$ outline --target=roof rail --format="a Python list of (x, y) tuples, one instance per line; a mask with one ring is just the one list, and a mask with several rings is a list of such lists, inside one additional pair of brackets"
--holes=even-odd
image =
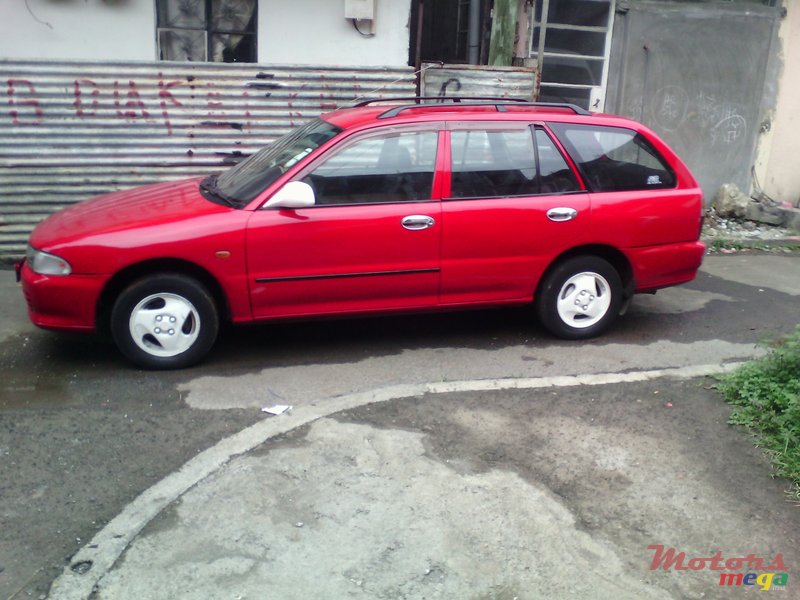
[[(494, 99), (492, 100), (469, 101), (464, 103), (458, 102), (459, 106), (494, 106), (497, 112), (506, 112), (508, 107), (524, 107), (555, 108), (571, 110), (577, 115), (588, 116), (592, 113), (574, 104), (566, 103), (532, 102), (503, 99)], [(399, 115), (401, 112), (422, 107), (429, 108), (451, 108), (456, 102), (450, 102), (446, 103), (411, 104), (393, 107), (377, 116), (380, 119), (391, 118)]]
[(411, 96), (407, 97), (396, 97), (367, 99), (352, 105), (351, 107), (363, 107), (374, 103), (387, 102), (413, 102), (420, 105), (422, 100), (434, 101), (440, 103), (459, 103), (463, 101), (479, 101), (502, 102), (518, 102), (520, 103), (529, 102), (528, 100), (519, 98), (493, 97), (485, 97), (481, 96), (469, 97), (468, 96), (460, 97), (426, 96)]

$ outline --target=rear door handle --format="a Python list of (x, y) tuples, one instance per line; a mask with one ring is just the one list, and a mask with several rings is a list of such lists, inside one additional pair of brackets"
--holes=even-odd
[(435, 226), (435, 221), (432, 217), (424, 215), (410, 215), (402, 218), (402, 226), (409, 230), (422, 230)]
[(571, 220), (577, 217), (578, 213), (576, 209), (569, 207), (557, 207), (548, 210), (546, 214), (551, 221), (558, 222), (562, 222)]

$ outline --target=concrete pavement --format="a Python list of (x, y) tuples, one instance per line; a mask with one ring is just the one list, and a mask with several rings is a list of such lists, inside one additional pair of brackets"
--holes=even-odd
[[(581, 386), (564, 378), (527, 389), (418, 394), (396, 398), (411, 389), (345, 397), (327, 406), (328, 417), (300, 409), (253, 426), (226, 450), (237, 454), (223, 464), (214, 451), (130, 507), (72, 559), (72, 567), (55, 583), (50, 598), (144, 599), (171, 598), (519, 598), (728, 598), (733, 591), (719, 586), (719, 571), (651, 570), (654, 544), (676, 549), (691, 558), (711, 556), (718, 551), (730, 558), (757, 555), (769, 564), (780, 554), (789, 575), (788, 593), (796, 586), (800, 525), (797, 507), (784, 502), (785, 483), (771, 479), (767, 463), (742, 432), (726, 425), (728, 411), (706, 378), (686, 378), (689, 370), (629, 377), (634, 382), (606, 383), (616, 377), (584, 378)], [(205, 461), (217, 463), (208, 473), (197, 473)], [(242, 453), (238, 451), (261, 438), (265, 441)]]
[[(267, 418), (221, 441), (143, 493), (76, 554), (51, 590), (51, 598), (521, 598), (726, 598), (746, 590), (720, 589), (718, 571), (651, 570), (652, 544), (673, 547), (691, 557), (759, 555), (769, 562), (780, 552), (790, 572), (786, 598), (796, 594), (800, 520), (797, 509), (784, 501), (784, 483), (770, 478), (767, 464), (742, 431), (726, 426), (727, 410), (704, 375), (755, 355), (754, 329), (767, 318), (773, 320), (767, 331), (786, 331), (796, 312), (800, 264), (796, 257), (709, 257), (697, 283), (637, 299), (618, 336), (577, 345), (557, 342), (478, 347), (463, 345), (305, 363), (290, 345), (265, 368), (233, 368), (240, 355), (222, 343), (222, 373), (201, 373), (178, 384), (184, 401), (195, 410), (249, 408), (287, 401), (295, 407), (289, 414)], [(15, 312), (0, 309), (0, 333), (15, 330)], [(714, 316), (739, 314), (738, 327), (723, 327)], [(654, 342), (658, 328), (671, 332)]]

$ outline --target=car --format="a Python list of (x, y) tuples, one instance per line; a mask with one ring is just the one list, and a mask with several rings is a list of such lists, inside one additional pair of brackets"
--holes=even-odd
[(115, 192), (69, 207), (46, 218), (31, 233), (26, 257), (16, 266), (33, 324), (54, 331), (109, 332), (120, 352), (138, 366), (150, 369), (185, 368), (203, 359), (214, 345), (222, 321), (238, 324), (276, 320), (532, 304), (532, 312), (549, 332), (563, 339), (579, 340), (601, 335), (625, 309), (633, 296), (694, 279), (706, 250), (699, 238), (702, 223), (703, 195), (689, 169), (657, 135), (641, 124), (618, 116), (590, 113), (576, 106), (489, 98), (455, 99), (396, 98), (364, 101), (317, 117), (220, 174)]

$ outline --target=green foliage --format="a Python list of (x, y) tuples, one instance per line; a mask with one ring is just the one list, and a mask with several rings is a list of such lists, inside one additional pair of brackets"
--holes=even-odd
[(709, 245), (712, 250), (717, 251), (725, 249), (734, 250), (741, 250), (746, 248), (745, 244), (741, 242), (728, 239), (723, 239), (716, 238), (709, 241)]
[(787, 254), (800, 252), (800, 244), (780, 242), (776, 243), (769, 240), (747, 239), (714, 238), (705, 240), (711, 252), (737, 251), (735, 252), (758, 251), (772, 253), (783, 253)]
[(778, 475), (790, 478), (800, 490), (800, 324), (793, 334), (771, 345), (768, 355), (743, 366), (734, 372), (720, 378), (719, 388), (727, 401), (735, 406), (729, 422), (746, 426), (755, 434), (758, 443), (770, 455)]

